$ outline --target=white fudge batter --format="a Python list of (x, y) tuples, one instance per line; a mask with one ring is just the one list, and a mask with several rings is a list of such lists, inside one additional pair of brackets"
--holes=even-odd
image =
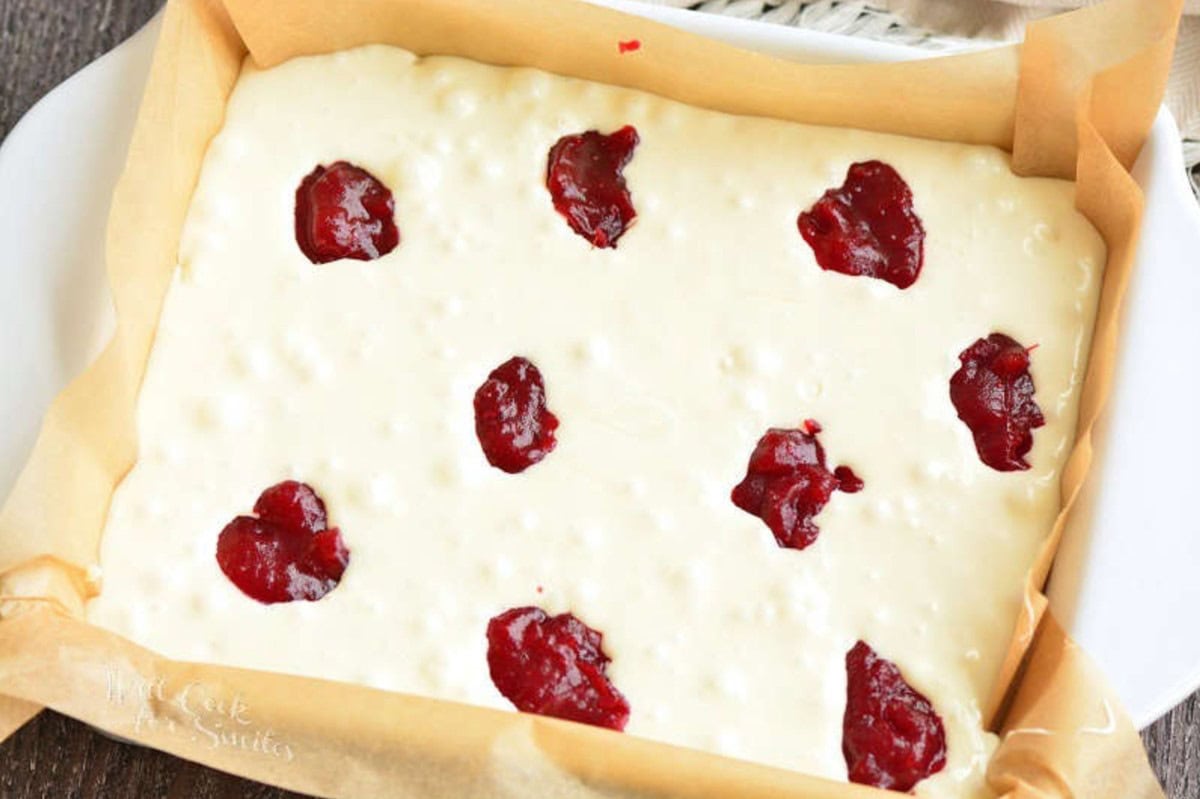
[[(1059, 471), (1070, 446), (1105, 252), (1101, 238), (1072, 205), (1072, 183), (1014, 177), (1001, 150), (718, 114), (607, 85), (376, 46), (290, 62), (265, 72), (247, 65), (205, 160), (139, 403), (140, 460), (116, 492), (101, 549), (103, 592), (89, 604), (89, 619), (172, 657), (324, 677), (506, 709), (485, 664), (487, 619), (515, 605), (572, 612), (603, 633), (611, 678), (633, 708), (628, 733), (845, 780), (841, 743), (846, 651), (861, 637), (894, 663), (945, 719), (948, 766), (916, 789), (925, 798), (980, 794), (993, 739), (980, 716), (1019, 610), (1022, 579), (1060, 506)], [(320, 601), (263, 606), (242, 594), (216, 566), (216, 535), (267, 487), (287, 477), (310, 482), (323, 497), (353, 556), (340, 586)], [(924, 271), (911, 289), (820, 270), (795, 221), (856, 160), (890, 162), (909, 184), (926, 231)], [(818, 517), (821, 538), (804, 552), (778, 548), (765, 524), (729, 501), (758, 437), (770, 426), (793, 427), (816, 418), (830, 465), (849, 464), (866, 482), (861, 494), (836, 493)], [(949, 399), (948, 381), (965, 346), (995, 330), (1034, 345), (1032, 372), (1047, 425), (1036, 431), (1029, 472), (999, 473), (984, 465)], [(294, 189), (315, 165), (344, 159), (366, 168), (394, 191), (401, 246), (375, 262), (309, 263), (293, 240)], [(642, 139), (625, 173), (639, 217), (615, 250), (594, 250), (554, 211), (543, 180), (548, 148), (563, 134), (634, 124)], [(549, 407), (559, 417), (558, 448), (520, 476), (488, 467), (475, 436), (471, 396), (493, 367), (520, 353), (545, 375)]]

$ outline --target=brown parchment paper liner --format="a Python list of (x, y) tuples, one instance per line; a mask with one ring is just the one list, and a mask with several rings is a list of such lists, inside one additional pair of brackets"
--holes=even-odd
[[(54, 400), (30, 460), (0, 513), (0, 740), (46, 705), (121, 736), (225, 770), (312, 794), (363, 797), (869, 797), (885, 793), (660, 744), (575, 724), (316, 680), (169, 660), (82, 621), (83, 602), (99, 589), (91, 573), (111, 493), (136, 456), (134, 403), (176, 257), (179, 234), (207, 143), (222, 124), (224, 105), (247, 51), (264, 67), (292, 57), (377, 42), (396, 44), (421, 54), (453, 54), (504, 65), (523, 65), (638, 88), (717, 110), (1000, 146), (1011, 150), (1020, 173), (1077, 178), (1077, 204), (1106, 238), (1109, 255), (1080, 411), (1079, 436), (1061, 477), (1064, 508), (1027, 578), (1025, 606), (988, 707), (1003, 740), (988, 772), (992, 788), (1007, 797), (1162, 797), (1135, 732), (1103, 679), (1056, 623), (1040, 590), (1091, 457), (1091, 429), (1111, 386), (1119, 307), (1130, 272), (1143, 199), (1127, 171), (1145, 138), (1163, 91), (1182, 0), (1118, 0), (1033, 24), (1023, 45), (952, 57), (895, 64), (801, 65), (739, 50), (640, 19), (567, 0), (226, 0), (170, 0), (124, 173), (113, 198), (106, 254), (117, 319), (116, 335), (95, 364)], [(619, 57), (615, 42), (634, 37), (644, 45), (636, 54)]]

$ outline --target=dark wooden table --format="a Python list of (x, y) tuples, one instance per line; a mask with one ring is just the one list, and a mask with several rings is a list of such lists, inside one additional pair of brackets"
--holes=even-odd
[[(249, 799), (280, 799), (299, 795), (239, 779), (164, 754), (113, 741), (70, 719), (47, 711), (0, 747), (0, 799), (64, 799), (68, 797), (207, 799), (242, 797)], [(130, 35), (161, 5), (162, 0), (0, 0), (0, 140), (30, 105), (65, 78)], [(1143, 733), (1152, 761), (1171, 799), (1200, 799), (1200, 691)]]

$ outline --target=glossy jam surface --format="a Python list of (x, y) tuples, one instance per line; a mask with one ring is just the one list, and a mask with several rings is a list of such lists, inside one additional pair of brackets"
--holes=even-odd
[(394, 201), (391, 191), (369, 172), (345, 161), (338, 161), (326, 167), (319, 165), (303, 179), (296, 191), (295, 202), (295, 243), (314, 265), (343, 259), (374, 260), (392, 251), (399, 244), (399, 232), (394, 219)]
[(285, 481), (263, 491), (255, 504), (252, 516), (238, 516), (223, 529), (217, 538), (216, 558), (221, 570), (247, 596), (267, 604), (300, 600), (316, 601), (337, 587), (349, 560), (349, 553), (338, 529), (328, 527), (324, 502), (309, 485), (295, 481)]
[(843, 725), (842, 748), (851, 782), (903, 792), (911, 790), (917, 783), (944, 768), (946, 761), (946, 738), (942, 720), (926, 697), (909, 685), (895, 664), (881, 657), (866, 643), (860, 641), (846, 654), (847, 699)]
[(1035, 387), (1030, 371), (1031, 351), (1007, 335), (993, 332), (988, 337), (976, 340), (959, 355), (961, 366), (950, 379), (950, 396), (959, 417), (971, 431), (979, 457), (985, 464), (999, 471), (1027, 470), (1031, 467), (1026, 457), (1033, 445), (1033, 430), (1045, 425), (1045, 418), (1035, 399)]
[(542, 374), (534, 364), (524, 357), (515, 356), (493, 370), (474, 395), (475, 430), (485, 457), (492, 466), (509, 473), (519, 473), (541, 460), (554, 449), (556, 443), (554, 431), (558, 428), (558, 419), (547, 408), (546, 391)]
[(758, 516), (768, 525), (780, 548), (804, 549), (815, 541), (820, 531), (814, 519), (837, 490), (854, 493), (862, 489), (863, 483), (848, 466), (840, 466), (831, 472), (826, 465), (825, 452), (816, 437), (821, 427), (809, 419), (804, 429), (769, 429), (759, 440), (750, 457), (746, 475), (730, 494), (733, 504), (750, 514)]
[(595, 130), (561, 137), (549, 151), (546, 182), (555, 209), (565, 218), (572, 230), (598, 248), (613, 248), (635, 219), (636, 213), (623, 171), (632, 158), (639, 139), (637, 130), (631, 125), (627, 125), (610, 134), (602, 134)]
[(616, 730), (623, 730), (630, 716), (630, 705), (605, 674), (610, 659), (602, 649), (603, 635), (569, 613), (551, 616), (540, 608), (531, 606), (511, 609), (491, 619), (487, 628), (487, 661), (492, 681), (503, 696), (521, 711), (577, 721)]
[(891, 165), (875, 160), (851, 164), (842, 187), (828, 189), (813, 206), (799, 215), (797, 222), (800, 233), (812, 248), (818, 264), (822, 269), (881, 279), (903, 290), (914, 284), (920, 274), (924, 259), (924, 228), (914, 209), (912, 193), (907, 183)]

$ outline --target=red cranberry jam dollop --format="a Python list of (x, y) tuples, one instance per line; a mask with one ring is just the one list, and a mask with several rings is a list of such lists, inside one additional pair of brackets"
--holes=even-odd
[(613, 685), (605, 673), (609, 659), (602, 650), (602, 635), (569, 613), (553, 616), (536, 607), (522, 607), (509, 610), (491, 619), (487, 629), (488, 648), (487, 657), (491, 678), (498, 690), (521, 711), (571, 720), (622, 731), (629, 718), (630, 708), (626, 699)]
[(978, 339), (958, 356), (962, 365), (950, 379), (950, 396), (959, 417), (972, 432), (977, 451), (983, 463), (999, 471), (1025, 470), (1031, 467), (1024, 457), (1030, 450), (1033, 442), (1032, 430), (1045, 425), (1044, 417), (1034, 398), (1035, 388), (1030, 372), (1030, 351), (1005, 334), (992, 332), (986, 339)]
[(942, 720), (928, 700), (905, 681), (898, 668), (891, 662), (881, 657), (866, 643), (860, 641), (846, 654), (847, 684), (847, 702), (843, 722), (843, 752), (848, 768), (848, 778), (851, 782), (902, 792), (909, 791), (921, 780), (941, 770), (945, 766), (946, 744)]
[(476, 433), (486, 458), (491, 465), (509, 473), (519, 473), (543, 459), (556, 446), (554, 432), (558, 426), (558, 419), (547, 409), (545, 385), (539, 369), (525, 357), (516, 356), (494, 369), (475, 393), (474, 402)]
[(566, 219), (572, 230), (598, 248), (615, 248), (617, 241), (634, 221), (636, 214), (622, 171), (631, 159), (639, 138), (635, 128), (628, 125), (606, 136), (594, 130), (561, 137), (548, 152), (547, 184), (555, 209)]
[(394, 203), (391, 191), (368, 171), (344, 161), (338, 161), (327, 167), (318, 165), (301, 183), (296, 192), (295, 205), (295, 232), (297, 245), (313, 264), (326, 263), (342, 259), (373, 260), (392, 251), (399, 244), (399, 232), (394, 220)]
[(878, 160), (851, 164), (842, 187), (829, 189), (810, 209), (800, 214), (797, 223), (800, 233), (813, 250), (818, 264), (823, 269), (850, 275), (862, 275), (884, 280), (901, 289), (911, 286), (918, 278), (923, 262), (924, 229), (913, 208), (912, 195), (908, 185), (890, 165)]
[(839, 466), (832, 472), (827, 468), (824, 450), (816, 438), (821, 426), (810, 420), (805, 423), (805, 429), (770, 428), (760, 439), (750, 457), (745, 478), (732, 490), (731, 499), (738, 508), (763, 519), (772, 532), (779, 546), (785, 548), (804, 549), (815, 541), (820, 532), (814, 519), (837, 489), (852, 494), (862, 489), (863, 483), (848, 466)]
[(247, 596), (266, 604), (299, 600), (317, 601), (338, 585), (349, 560), (349, 553), (337, 528), (328, 528), (325, 504), (309, 485), (295, 481), (286, 481), (266, 489), (254, 504), (254, 516), (238, 516), (221, 531), (217, 543), (217, 561), (224, 574)]

